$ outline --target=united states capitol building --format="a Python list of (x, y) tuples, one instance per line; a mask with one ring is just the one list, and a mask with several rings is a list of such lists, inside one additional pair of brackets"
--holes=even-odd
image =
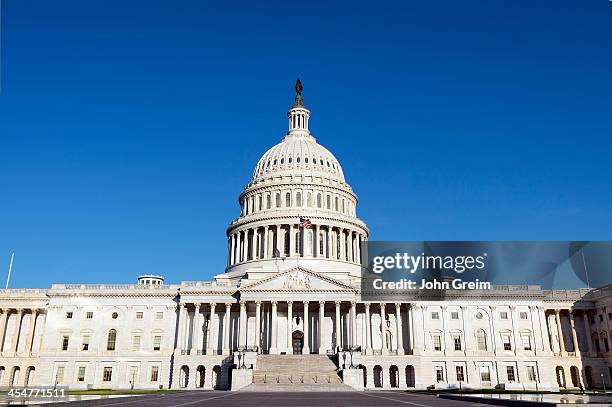
[[(211, 281), (185, 281), (178, 284), (167, 283), (162, 276), (142, 276), (132, 284), (56, 284), (46, 289), (0, 289), (0, 386), (62, 386), (75, 389), (116, 388), (238, 389), (247, 386), (349, 386), (356, 389), (494, 388), (540, 390), (602, 387), (604, 379), (610, 384), (612, 360), (609, 341), (612, 315), (612, 296), (609, 289), (548, 291), (536, 286), (494, 286), (486, 296), (465, 294), (456, 299), (432, 300), (414, 298), (365, 301), (361, 294), (361, 253), (371, 230), (357, 215), (357, 196), (347, 181), (339, 161), (309, 132), (310, 111), (304, 106), (299, 85), (293, 106), (288, 112), (288, 132), (258, 160), (248, 185), (239, 193), (240, 214), (227, 228), (227, 268)], [(312, 227), (300, 227), (300, 217), (308, 217)]]

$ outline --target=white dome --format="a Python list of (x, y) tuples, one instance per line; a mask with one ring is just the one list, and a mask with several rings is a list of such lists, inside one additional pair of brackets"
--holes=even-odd
[(329, 150), (316, 142), (315, 138), (309, 135), (295, 135), (289, 134), (278, 144), (269, 149), (262, 157), (259, 161), (255, 169), (251, 183), (256, 183), (263, 179), (286, 173), (298, 172), (299, 174), (318, 175), (344, 183), (345, 183), (344, 175), (341, 167), (338, 161)]

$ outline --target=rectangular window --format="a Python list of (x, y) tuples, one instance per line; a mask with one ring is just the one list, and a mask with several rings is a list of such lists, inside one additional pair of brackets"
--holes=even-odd
[(112, 379), (112, 367), (104, 367), (103, 370), (103, 374), (102, 381), (105, 382), (110, 382)]
[(460, 335), (453, 335), (454, 350), (457, 351), (463, 350), (462, 349), (461, 343), (461, 339)]
[(143, 312), (136, 312), (136, 319), (143, 319)]
[(431, 319), (434, 320), (438, 320), (439, 318), (439, 313), (437, 312), (432, 312), (431, 315)]
[(433, 338), (433, 342), (434, 350), (437, 351), (441, 351), (441, 339), (440, 335), (434, 335)]
[(66, 319), (72, 319), (73, 315), (73, 312), (66, 312)]
[(508, 319), (508, 313), (506, 312), (500, 312), (500, 319)]
[(157, 312), (156, 315), (156, 319), (159, 320), (163, 319), (163, 314), (164, 316), (163, 312)]
[(528, 319), (528, 315), (527, 312), (520, 312), (520, 319), (522, 320), (526, 320)]
[(464, 370), (463, 366), (456, 366), (456, 378), (457, 382), (464, 382)]
[(510, 335), (502, 335), (502, 339), (504, 350), (508, 351), (512, 350)]
[(459, 313), (457, 312), (451, 312), (451, 319), (458, 320), (459, 318)]
[(90, 336), (88, 335), (84, 335), (82, 339), (82, 351), (88, 351), (89, 349)]
[(515, 380), (515, 375), (514, 366), (506, 366), (506, 368), (507, 378), (508, 382), (514, 382)]
[(92, 319), (93, 317), (93, 312), (87, 312), (86, 315), (86, 319)]
[(137, 335), (133, 337), (133, 339), (132, 350), (136, 351), (140, 350), (141, 342), (141, 336)]
[(79, 382), (84, 382), (85, 378), (85, 374), (86, 368), (83, 366), (78, 367), (77, 380)]
[(527, 375), (528, 381), (532, 381), (533, 382), (537, 381), (537, 377), (535, 367), (536, 366), (530, 365), (528, 366), (527, 367)]
[(602, 314), (599, 314), (599, 321), (602, 322), (603, 322), (604, 319)]
[(60, 384), (63, 383), (64, 377), (64, 368), (63, 366), (59, 366), (57, 369), (56, 373), (55, 382), (56, 384)]
[(481, 382), (490, 382), (491, 380), (490, 374), (490, 370), (489, 366), (481, 366), (480, 369)]
[(68, 349), (69, 340), (69, 336), (64, 335), (62, 338), (62, 351), (67, 351)]
[(444, 378), (443, 367), (441, 366), (436, 366), (435, 369), (436, 377), (436, 381), (439, 383), (444, 382)]
[(528, 335), (523, 335), (522, 337), (522, 341), (524, 350), (532, 350), (531, 339), (532, 338)]
[(157, 382), (159, 377), (159, 366), (152, 366), (151, 369), (150, 381), (153, 382)]
[(161, 341), (162, 337), (160, 336), (154, 336), (153, 345), (153, 350), (155, 351), (159, 351), (161, 348)]

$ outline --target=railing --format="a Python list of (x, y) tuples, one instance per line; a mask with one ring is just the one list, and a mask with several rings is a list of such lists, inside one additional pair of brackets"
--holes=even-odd
[(228, 282), (226, 282), (194, 281), (182, 281), (180, 286), (197, 287), (228, 287), (237, 286), (233, 284)]
[(28, 294), (46, 294), (48, 290), (46, 289), (23, 288), (22, 288), (15, 288), (11, 289), (0, 289), (0, 294), (17, 294), (21, 293)]
[(135, 284), (53, 284), (51, 289), (82, 290), (164, 290), (172, 287), (161, 285)]

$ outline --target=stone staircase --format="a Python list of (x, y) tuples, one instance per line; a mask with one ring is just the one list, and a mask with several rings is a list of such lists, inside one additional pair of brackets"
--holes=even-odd
[(256, 366), (253, 376), (253, 384), (246, 387), (244, 391), (351, 391), (351, 388), (343, 384), (341, 379), (337, 372), (337, 367), (331, 357), (326, 355), (258, 355)]

